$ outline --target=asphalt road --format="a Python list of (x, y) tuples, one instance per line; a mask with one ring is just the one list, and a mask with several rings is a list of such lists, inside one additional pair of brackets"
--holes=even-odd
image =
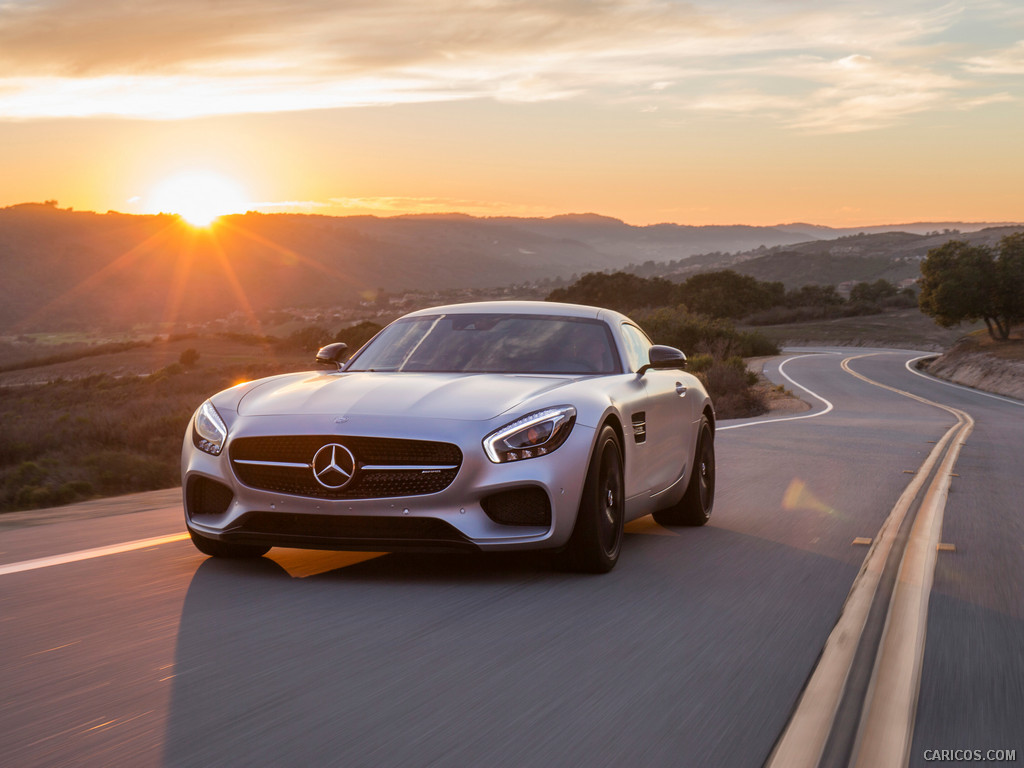
[[(663, 529), (647, 518), (630, 525), (619, 566), (607, 576), (581, 576), (554, 571), (545, 557), (375, 555), (275, 549), (257, 563), (206, 560), (184, 539), (15, 571), (13, 564), (183, 532), (181, 506), (173, 492), (146, 494), (45, 516), (42, 525), (21, 514), (0, 520), (0, 760), (4, 766), (556, 766), (761, 766), (784, 730), (868, 550), (854, 539), (873, 538), (913, 475), (955, 419), (947, 412), (851, 376), (839, 364), (865, 350), (794, 355), (769, 365), (767, 372), (814, 406), (794, 419), (722, 423), (717, 438), (718, 496), (711, 524), (701, 529)], [(911, 352), (879, 352), (850, 361), (850, 368), (873, 380), (969, 411), (977, 424), (961, 452), (945, 512), (942, 541), (956, 547), (939, 553), (930, 605), (910, 765), (944, 764), (924, 759), (925, 749), (1010, 749), (1024, 763), (1024, 470), (1024, 406), (918, 377), (903, 367)]]

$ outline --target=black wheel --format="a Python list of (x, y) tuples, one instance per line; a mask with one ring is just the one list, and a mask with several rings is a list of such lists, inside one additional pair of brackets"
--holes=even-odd
[(189, 529), (189, 533), (193, 543), (199, 551), (211, 557), (240, 559), (245, 558), (258, 558), (265, 554), (271, 548), (267, 546), (242, 544), (219, 541), (204, 537)]
[(698, 438), (692, 474), (686, 490), (681, 500), (676, 505), (654, 512), (653, 517), (659, 523), (665, 525), (679, 525), (700, 526), (707, 523), (713, 508), (716, 476), (714, 442), (714, 435), (706, 416), (701, 419), (698, 434)]
[(565, 554), (567, 565), (573, 570), (591, 573), (606, 573), (614, 567), (619, 557), (623, 535), (624, 513), (624, 478), (622, 453), (618, 436), (610, 426), (604, 426), (601, 431), (591, 458), (574, 529)]

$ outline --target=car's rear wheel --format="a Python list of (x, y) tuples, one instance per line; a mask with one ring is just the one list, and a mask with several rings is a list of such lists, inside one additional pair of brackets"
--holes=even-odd
[(604, 426), (601, 431), (591, 458), (574, 529), (565, 553), (567, 565), (573, 570), (591, 573), (606, 573), (614, 567), (619, 557), (623, 535), (624, 513), (624, 478), (622, 452), (617, 434), (610, 426)]
[(714, 435), (707, 417), (703, 416), (700, 423), (692, 473), (686, 490), (681, 500), (676, 505), (654, 512), (653, 517), (659, 523), (665, 525), (677, 525), (700, 526), (707, 523), (713, 508), (714, 500), (716, 475), (714, 441)]
[(202, 553), (212, 557), (237, 559), (250, 558), (258, 558), (265, 554), (271, 548), (267, 546), (242, 544), (214, 540), (200, 535), (189, 529), (189, 533), (194, 546)]

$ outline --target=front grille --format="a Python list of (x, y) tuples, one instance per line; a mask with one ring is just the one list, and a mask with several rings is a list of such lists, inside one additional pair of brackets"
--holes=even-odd
[[(239, 438), (231, 443), (230, 456), (235, 474), (242, 483), (248, 486), (272, 492), (328, 499), (390, 498), (438, 493), (448, 487), (455, 478), (462, 461), (462, 453), (456, 445), (441, 442), (352, 436), (275, 436)], [(315, 479), (311, 465), (314, 456), (321, 447), (332, 442), (345, 446), (355, 458), (356, 466), (351, 480), (344, 487), (335, 489), (324, 487)], [(292, 464), (296, 466), (278, 466), (274, 464)]]

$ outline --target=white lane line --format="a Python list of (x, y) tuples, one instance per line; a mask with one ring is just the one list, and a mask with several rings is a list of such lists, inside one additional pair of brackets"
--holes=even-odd
[(10, 564), (0, 565), (0, 576), (111, 555), (184, 540), (190, 538), (188, 533), (175, 534), (138, 540), (57, 555), (44, 557)]
[(934, 376), (926, 374), (916, 369), (914, 365), (917, 361), (930, 357), (934, 355), (922, 355), (906, 362), (905, 366), (908, 371), (927, 380), (960, 390), (990, 398), (1021, 407), (1024, 407), (1024, 402), (1006, 397), (986, 392), (970, 387), (949, 382)]
[(767, 424), (814, 418), (829, 413), (834, 407), (830, 401), (801, 384), (797, 382), (784, 371), (784, 366), (791, 361), (806, 357), (817, 357), (820, 353), (812, 353), (788, 358), (779, 365), (779, 373), (794, 386), (804, 391), (827, 406), (822, 410), (808, 414), (749, 422), (716, 427), (716, 432), (726, 430), (752, 426), (762, 424)]

